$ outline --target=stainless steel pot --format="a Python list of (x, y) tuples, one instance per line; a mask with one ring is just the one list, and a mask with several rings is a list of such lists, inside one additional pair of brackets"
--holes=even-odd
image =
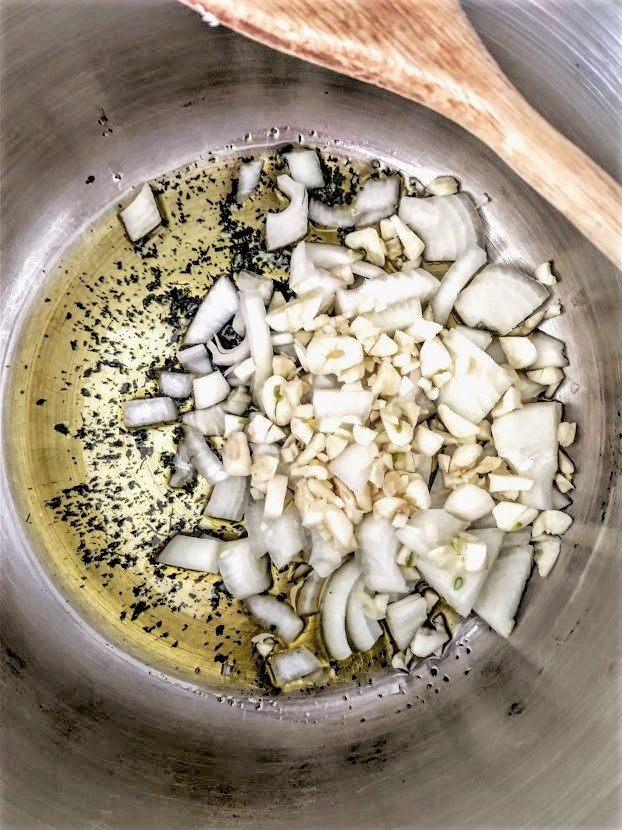
[[(169, 0), (28, 2), (7, 1), (3, 6), (5, 44), (2, 56), (4, 106), (3, 225), (4, 337), (3, 593), (6, 742), (4, 828), (53, 828), (252, 827), (620, 827), (620, 800), (620, 467), (622, 294), (619, 273), (480, 144), (435, 114), (389, 95), (281, 56), (221, 29), (204, 26), (199, 16)], [(513, 638), (504, 642), (481, 626), (467, 628), (445, 657), (411, 677), (379, 674), (363, 687), (353, 683), (298, 699), (245, 695), (140, 658), (140, 649), (73, 602), (64, 571), (52, 567), (44, 543), (46, 528), (24, 513), (24, 464), (54, 481), (54, 457), (45, 427), (24, 456), (16, 430), (29, 368), (16, 362), (28, 333), (27, 312), (48, 291), (63, 291), (61, 282), (46, 283), (50, 266), (69, 243), (128, 186), (196, 159), (249, 132), (269, 139), (272, 125), (286, 135), (317, 130), (319, 141), (337, 139), (423, 171), (455, 171), (471, 190), (492, 196), (485, 214), (499, 253), (530, 265), (554, 257), (565, 314), (550, 328), (567, 341), (571, 367), (560, 397), (580, 425), (573, 528), (565, 539), (562, 557), (548, 581), (531, 580)], [(614, 3), (561, 0), (470, 0), (465, 10), (504, 70), (537, 108), (613, 175), (619, 173), (620, 18)], [(112, 511), (120, 495), (109, 492), (100, 509)]]

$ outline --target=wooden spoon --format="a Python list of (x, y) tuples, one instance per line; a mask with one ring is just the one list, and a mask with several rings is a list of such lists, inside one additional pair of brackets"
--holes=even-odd
[(212, 14), (219, 22), (273, 48), (386, 89), (427, 106), (460, 124), (494, 150), (510, 167), (568, 219), (617, 266), (622, 268), (622, 188), (584, 153), (550, 125), (525, 100), (502, 73), (471, 26), (457, 0), (350, 0), (342, 3), (331, 0), (181, 0), (192, 7)]

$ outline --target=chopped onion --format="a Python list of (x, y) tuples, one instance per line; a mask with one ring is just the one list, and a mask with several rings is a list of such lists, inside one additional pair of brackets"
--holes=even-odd
[(336, 266), (343, 265), (349, 265), (363, 257), (358, 251), (352, 250), (344, 246), (336, 244), (313, 242), (306, 242), (306, 255), (315, 266), (326, 269), (330, 269)]
[(439, 197), (435, 196), (423, 198), (415, 197), (401, 197), (398, 214), (399, 218), (416, 233), (425, 243), (424, 255), (427, 260), (436, 261), (455, 261), (471, 246), (484, 247), (484, 233), (481, 220), (470, 197), (464, 193)]
[(268, 659), (268, 663), (272, 671), (276, 686), (280, 687), (311, 674), (321, 669), (322, 665), (320, 662), (306, 646), (299, 646), (295, 648), (273, 654)]
[(371, 225), (394, 214), (399, 198), (399, 178), (394, 175), (383, 179), (373, 179), (366, 182), (358, 193), (355, 202), (355, 226)]
[(221, 275), (213, 284), (198, 309), (187, 331), (184, 341), (187, 345), (204, 344), (211, 340), (234, 315), (238, 309), (239, 305), (238, 294), (229, 278)]
[(480, 592), (474, 608), (481, 618), (486, 622), (501, 636), (507, 638), (513, 630), (515, 623), (514, 619), (532, 566), (532, 546), (512, 548), (498, 557), (491, 570)]
[(246, 603), (251, 614), (264, 626), (268, 627), (284, 642), (288, 644), (295, 640), (301, 632), (304, 626), (303, 620), (297, 615), (289, 604), (272, 596), (260, 594), (246, 598)]
[(250, 347), (247, 336), (245, 339), (235, 346), (224, 351), (216, 337), (215, 342), (207, 344), (211, 353), (213, 361), (216, 365), (223, 366), (233, 366), (243, 361), (249, 357), (250, 353)]
[(460, 294), (455, 302), (455, 309), (465, 323), (473, 328), (482, 327), (505, 336), (550, 298), (547, 288), (518, 269), (508, 266), (495, 264), (485, 267)]
[(480, 329), (474, 329), (460, 325), (453, 327), (457, 332), (468, 339), (481, 350), (486, 351), (490, 345), (493, 338), (488, 332)]
[(315, 614), (319, 611), (320, 605), (320, 597), (326, 580), (313, 570), (306, 578), (298, 595), (296, 607), (297, 613), (303, 616)]
[(131, 241), (137, 241), (145, 236), (162, 222), (161, 216), (151, 187), (145, 182), (138, 190), (131, 194), (129, 203), (121, 210), (120, 217)]
[(535, 349), (537, 354), (535, 359), (530, 365), (529, 369), (542, 369), (548, 367), (553, 367), (562, 368), (568, 365), (568, 360), (565, 354), (565, 344), (560, 340), (540, 331), (536, 330), (528, 337)]
[(340, 565), (343, 557), (341, 552), (337, 549), (333, 541), (325, 539), (316, 527), (311, 527), (311, 549), (308, 560), (311, 566), (317, 575), (324, 578), (330, 576)]
[(176, 488), (182, 487), (189, 483), (194, 477), (195, 473), (195, 469), (192, 463), (189, 450), (185, 441), (182, 440), (179, 445), (173, 461), (174, 470), (171, 475), (170, 482), (171, 487)]
[(178, 414), (177, 408), (173, 400), (169, 397), (156, 397), (148, 399), (137, 399), (124, 402), (124, 425), (129, 428), (146, 426), (169, 422), (177, 420)]
[(561, 551), (561, 540), (559, 536), (553, 536), (534, 542), (534, 557), (538, 571), (541, 577), (546, 577), (552, 569)]
[(215, 484), (226, 479), (227, 475), (221, 462), (215, 454), (206, 444), (204, 438), (199, 431), (189, 426), (185, 426), (185, 438), (190, 454), (193, 463), (197, 471), (201, 475), (210, 483)]
[(243, 518), (247, 487), (247, 478), (239, 476), (233, 476), (215, 485), (204, 512), (205, 516), (233, 521), (239, 521)]
[(556, 402), (539, 402), (526, 405), (494, 420), (492, 427), (492, 434), (498, 454), (507, 460), (517, 474), (531, 479), (534, 483), (532, 488), (521, 493), (520, 500), (524, 505), (541, 509), (549, 509), (552, 505), (553, 480), (557, 471), (557, 455), (558, 451), (557, 432), (561, 417), (561, 405)]
[(368, 310), (370, 301), (376, 304), (381, 304), (383, 308), (404, 302), (411, 299), (416, 299), (422, 303), (428, 301), (438, 289), (439, 281), (432, 275), (421, 269), (416, 269), (389, 275), (385, 274), (380, 277), (363, 282), (359, 287), (351, 289), (339, 289), (336, 294), (336, 307), (339, 312), (349, 317), (353, 317)]
[(398, 648), (404, 651), (409, 645), (417, 631), (426, 620), (427, 612), (426, 600), (417, 593), (388, 604), (386, 614), (387, 625), (390, 633)]
[(330, 471), (342, 481), (351, 490), (356, 494), (362, 490), (368, 481), (372, 463), (377, 453), (375, 446), (364, 446), (357, 444), (350, 444), (335, 458), (329, 464)]
[(272, 365), (273, 351), (263, 298), (258, 290), (251, 290), (242, 292), (240, 299), (240, 305), (244, 320), (250, 348), (250, 354), (255, 364), (255, 373), (252, 384), (253, 396), (257, 401), (260, 390), (272, 373)]
[(241, 539), (236, 542), (229, 543), (228, 547), (219, 554), (219, 566), (221, 575), (226, 588), (235, 599), (246, 599), (252, 595), (262, 593), (268, 589), (271, 581), (267, 556), (257, 558), (252, 551), (248, 539)]
[(161, 564), (214, 574), (219, 574), (219, 563), (220, 543), (217, 539), (206, 537), (199, 538), (181, 534), (172, 537), (157, 557), (157, 561)]
[(421, 317), (421, 302), (416, 298), (411, 298), (402, 303), (392, 305), (382, 311), (369, 313), (365, 313), (365, 318), (374, 326), (382, 332), (392, 334), (397, 330), (403, 330), (409, 327), (417, 318)]
[(269, 213), (266, 218), (266, 245), (269, 252), (286, 246), (301, 239), (307, 233), (308, 205), (308, 197), (306, 187), (285, 174), (277, 177), (277, 186), (290, 200), (289, 205), (279, 213)]
[(426, 658), (436, 652), (448, 641), (449, 637), (446, 631), (434, 629), (422, 626), (417, 631), (410, 645), (411, 650), (414, 656), (421, 658)]
[(241, 163), (238, 176), (237, 198), (243, 201), (254, 191), (259, 183), (264, 162), (261, 160), (253, 160), (253, 161)]
[(275, 475), (273, 479), (267, 483), (264, 512), (264, 516), (267, 520), (277, 518), (282, 515), (287, 492), (288, 481), (288, 477), (284, 475)]
[(396, 561), (398, 542), (395, 529), (388, 520), (367, 514), (357, 529), (356, 535), (359, 546), (358, 552), (365, 577), (365, 583), (370, 591), (387, 592), (402, 594), (409, 592)]
[(212, 369), (211, 363), (205, 345), (201, 343), (184, 349), (177, 353), (177, 357), (180, 363), (187, 371), (197, 375), (202, 375), (210, 373)]
[(225, 411), (222, 404), (219, 404), (205, 409), (195, 410), (182, 414), (181, 419), (184, 424), (195, 429), (205, 436), (220, 436), (224, 434), (224, 421)]
[(369, 651), (382, 635), (382, 628), (378, 622), (365, 616), (363, 608), (363, 596), (369, 596), (365, 594), (365, 580), (364, 575), (360, 574), (354, 584), (348, 598), (346, 606), (346, 631), (348, 640), (353, 650), (357, 652)]
[(186, 373), (166, 371), (162, 371), (159, 376), (159, 387), (163, 395), (173, 398), (177, 398), (181, 399), (186, 398), (191, 394), (193, 387), (193, 377)]
[(371, 410), (373, 396), (371, 391), (362, 389), (337, 389), (315, 388), (312, 397), (314, 411), (316, 419), (337, 418), (342, 419), (347, 416), (354, 416), (365, 422), (369, 417)]
[(404, 527), (397, 530), (395, 535), (400, 542), (419, 555), (424, 556), (434, 549), (442, 546), (451, 544), (452, 539), (467, 528), (467, 524), (461, 520), (451, 515), (444, 510), (431, 508), (425, 511), (421, 511), (414, 515)]
[(450, 267), (447, 271), (441, 282), (440, 286), (431, 303), (432, 312), (435, 322), (445, 325), (447, 321), (459, 294), (475, 274), (487, 261), (486, 251), (477, 246), (473, 246), (466, 249)]
[(226, 399), (230, 392), (230, 387), (225, 378), (218, 369), (209, 374), (193, 380), (193, 387), (195, 406), (198, 410), (211, 407)]
[(349, 558), (327, 581), (322, 597), (321, 612), (321, 628), (324, 644), (330, 657), (337, 660), (347, 659), (352, 653), (346, 631), (346, 613), (348, 598), (353, 587), (361, 573), (361, 568), (354, 558)]
[(305, 546), (305, 538), (301, 523), (301, 517), (296, 507), (291, 505), (282, 515), (270, 520), (265, 520), (263, 524), (263, 536), (270, 558), (278, 570), (290, 563), (294, 558)]
[(295, 181), (300, 183), (309, 189), (322, 188), (325, 184), (318, 156), (316, 151), (312, 149), (300, 149), (285, 154), (289, 169), (291, 178)]
[(351, 205), (346, 205), (328, 206), (315, 199), (311, 199), (309, 205), (308, 217), (310, 221), (318, 225), (330, 228), (345, 228), (354, 226), (354, 207)]
[(487, 491), (473, 484), (462, 484), (455, 488), (447, 499), (444, 506), (444, 510), (458, 519), (469, 523), (478, 519), (491, 512), (495, 504), (494, 500)]

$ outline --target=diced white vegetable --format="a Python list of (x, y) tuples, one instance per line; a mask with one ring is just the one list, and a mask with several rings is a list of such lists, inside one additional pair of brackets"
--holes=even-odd
[(484, 234), (481, 220), (470, 197), (464, 193), (439, 197), (435, 196), (423, 198), (415, 197), (402, 197), (398, 213), (400, 219), (415, 232), (425, 243), (424, 256), (426, 260), (441, 261), (454, 261), (471, 246), (484, 247)]
[(342, 245), (316, 242), (306, 242), (306, 255), (315, 266), (326, 269), (330, 269), (336, 266), (343, 265), (348, 265), (361, 258), (361, 254)]
[(166, 371), (161, 371), (159, 378), (159, 384), (160, 390), (164, 396), (182, 399), (188, 397), (192, 391), (193, 385), (193, 379), (191, 375), (186, 373)]
[(190, 426), (185, 426), (185, 440), (191, 456), (192, 461), (198, 473), (211, 483), (215, 484), (226, 479), (227, 475), (221, 462), (216, 455), (207, 445), (203, 437), (199, 431)]
[(508, 337), (500, 337), (499, 342), (508, 363), (515, 369), (522, 369), (533, 365), (537, 359), (538, 355), (537, 349), (530, 337), (521, 337), (512, 336)]
[(547, 261), (536, 267), (534, 273), (534, 277), (541, 283), (548, 286), (556, 284), (557, 280), (551, 269), (551, 263)]
[(211, 363), (205, 345), (201, 343), (181, 350), (177, 355), (178, 360), (183, 367), (187, 371), (197, 375), (202, 375), (210, 373), (212, 369)]
[(161, 216), (151, 188), (149, 184), (145, 183), (130, 196), (130, 200), (120, 212), (120, 217), (131, 241), (136, 241), (142, 238), (160, 224)]
[(186, 333), (184, 341), (187, 345), (204, 344), (211, 340), (234, 315), (238, 309), (239, 305), (238, 294), (228, 277), (222, 275), (213, 283), (199, 307)]
[(278, 570), (290, 563), (294, 558), (305, 546), (305, 538), (301, 522), (300, 514), (294, 505), (290, 505), (281, 515), (273, 519), (263, 521), (263, 536), (271, 559)]
[(395, 534), (400, 542), (419, 555), (424, 556), (434, 549), (442, 546), (451, 544), (453, 538), (466, 529), (467, 523), (451, 515), (444, 510), (432, 508), (415, 514), (404, 527), (397, 530)]
[(395, 213), (399, 197), (400, 184), (398, 176), (394, 175), (381, 179), (373, 179), (366, 182), (358, 193), (355, 202), (355, 222), (356, 226), (372, 225)]
[(268, 482), (266, 492), (264, 513), (265, 519), (274, 519), (282, 515), (287, 493), (288, 477), (285, 475), (275, 475), (273, 479)]
[(403, 593), (407, 593), (408, 589), (396, 561), (398, 546), (395, 529), (389, 521), (367, 514), (362, 521), (357, 529), (356, 534), (359, 545), (359, 553), (367, 587), (371, 591)]
[(444, 404), (471, 423), (477, 424), (482, 421), (511, 385), (512, 379), (489, 355), (453, 328), (444, 338), (445, 345), (454, 360), (455, 370), (451, 380), (440, 389), (439, 403)]
[(433, 457), (438, 453), (443, 444), (443, 440), (441, 436), (434, 432), (424, 425), (420, 425), (415, 429), (413, 442), (412, 446), (415, 451), (427, 457)]
[(544, 578), (549, 574), (556, 562), (561, 550), (561, 538), (558, 536), (552, 536), (534, 542), (534, 559), (540, 576)]
[(365, 593), (365, 579), (362, 573), (356, 580), (348, 598), (346, 608), (346, 631), (349, 643), (355, 652), (369, 651), (382, 635), (382, 628), (378, 622), (365, 616), (363, 608), (363, 596), (370, 596)]
[(350, 444), (335, 458), (329, 464), (330, 471), (355, 493), (360, 492), (368, 482), (372, 463), (377, 453), (375, 446), (364, 446), (357, 444)]
[(532, 550), (530, 546), (512, 548), (498, 557), (491, 569), (474, 606), (474, 611), (501, 636), (507, 638), (513, 630), (515, 623), (515, 617), (532, 565)]
[(364, 356), (361, 344), (354, 337), (340, 336), (329, 337), (325, 336), (315, 336), (307, 346), (306, 356), (309, 369), (315, 375), (338, 374), (344, 370), (362, 362)]
[(318, 420), (334, 417), (340, 419), (349, 415), (355, 416), (364, 422), (369, 418), (373, 397), (371, 391), (360, 389), (332, 389), (314, 388), (312, 400), (315, 416)]
[(381, 311), (366, 313), (365, 317), (371, 324), (382, 332), (392, 334), (397, 330), (403, 330), (408, 328), (417, 318), (421, 316), (421, 302), (416, 298), (411, 298), (402, 303), (392, 305)]
[(308, 561), (311, 566), (320, 577), (327, 577), (339, 567), (343, 558), (341, 552), (337, 549), (333, 540), (325, 539), (316, 527), (311, 527), (311, 550)]
[(295, 181), (300, 183), (309, 189), (320, 188), (325, 184), (318, 156), (316, 150), (312, 149), (300, 149), (285, 154), (289, 169), (291, 178)]
[(456, 413), (449, 407), (442, 403), (438, 407), (438, 414), (443, 423), (451, 435), (460, 438), (469, 438), (477, 435), (479, 430), (478, 425), (472, 423)]
[(326, 580), (313, 570), (306, 578), (297, 598), (296, 609), (298, 613), (303, 616), (315, 614), (319, 611), (320, 605), (320, 599), (323, 589)]
[(476, 328), (481, 327), (505, 336), (549, 299), (549, 293), (546, 287), (516, 268), (499, 264), (493, 264), (484, 268), (460, 294), (455, 304), (456, 310), (466, 325)]
[[(411, 299), (416, 299), (423, 303), (427, 302), (438, 288), (439, 282), (434, 276), (421, 269), (415, 269), (390, 275), (386, 274), (371, 280), (366, 281), (356, 288), (344, 289), (339, 289), (336, 294), (336, 310), (349, 317), (353, 317), (362, 312), (367, 312), (370, 304), (386, 307), (401, 303)], [(415, 322), (421, 316), (416, 315)]]
[(540, 369), (548, 367), (553, 367), (562, 368), (568, 365), (568, 360), (565, 354), (565, 344), (560, 340), (549, 335), (541, 331), (537, 330), (528, 336), (537, 353), (536, 358), (529, 367), (532, 369)]
[(290, 200), (289, 205), (279, 213), (269, 213), (266, 218), (266, 247), (269, 252), (286, 246), (301, 239), (307, 232), (308, 208), (308, 195), (304, 185), (293, 180), (290, 176), (281, 175), (277, 177), (277, 186)]
[(459, 294), (475, 274), (487, 261), (486, 252), (480, 247), (474, 246), (466, 249), (450, 267), (443, 278), (439, 289), (432, 300), (431, 306), (434, 320), (442, 325), (446, 324), (450, 313)]
[(576, 435), (576, 430), (577, 426), (576, 423), (565, 422), (561, 422), (557, 429), (557, 439), (561, 447), (567, 447), (574, 443)]
[(421, 365), (420, 369), (422, 377), (431, 377), (437, 373), (449, 369), (452, 365), (452, 358), (442, 342), (438, 337), (424, 342), (421, 347), (419, 357)]
[(492, 435), (499, 456), (507, 460), (517, 474), (532, 479), (534, 483), (532, 488), (522, 493), (520, 499), (526, 506), (544, 509), (551, 507), (553, 482), (557, 469), (557, 432), (561, 415), (561, 405), (556, 402), (543, 402), (529, 404), (493, 420)]
[(330, 657), (337, 660), (347, 659), (352, 653), (346, 630), (346, 616), (347, 602), (354, 585), (361, 573), (361, 568), (354, 558), (349, 558), (339, 569), (334, 572), (327, 582), (323, 593), (321, 607), (321, 630), (325, 647)]
[(257, 558), (251, 549), (248, 539), (241, 539), (231, 544), (220, 553), (219, 560), (220, 572), (226, 588), (232, 596), (238, 599), (245, 599), (255, 594), (262, 593), (269, 588), (271, 580), (267, 556)]
[(419, 260), (423, 252), (425, 245), (422, 239), (403, 223), (397, 215), (390, 216), (390, 221), (403, 249), (404, 253), (408, 260), (413, 261)]
[(267, 627), (279, 637), (284, 643), (289, 644), (298, 637), (304, 626), (303, 620), (297, 615), (289, 604), (269, 595), (258, 594), (247, 598), (246, 604), (250, 612), (262, 625)]
[(415, 657), (424, 658), (428, 657), (439, 650), (449, 640), (449, 636), (447, 632), (442, 630), (432, 629), (422, 626), (417, 631), (410, 645), (410, 649)]
[(478, 519), (492, 511), (495, 504), (494, 500), (487, 491), (473, 484), (462, 484), (455, 488), (447, 499), (444, 506), (444, 510), (459, 519), (469, 523)]
[(457, 193), (459, 188), (457, 180), (451, 176), (439, 176), (427, 185), (427, 191), (434, 196), (447, 196)]
[(163, 423), (166, 423), (177, 420), (178, 414), (177, 408), (173, 400), (168, 397), (156, 397), (148, 399), (142, 399), (132, 400), (124, 402), (124, 425), (129, 428), (147, 426)]
[(264, 164), (263, 160), (254, 160), (249, 162), (243, 163), (240, 166), (238, 177), (237, 198), (242, 201), (246, 199), (256, 188), (259, 183), (262, 170)]
[(492, 340), (492, 335), (485, 331), (480, 329), (473, 329), (462, 325), (458, 325), (454, 327), (456, 331), (468, 339), (479, 348), (485, 351), (489, 348)]
[(215, 484), (204, 512), (204, 516), (232, 521), (239, 521), (243, 518), (247, 487), (247, 478), (239, 476), (234, 476)]
[(316, 199), (311, 199), (309, 203), (308, 217), (310, 221), (318, 225), (330, 228), (345, 228), (354, 226), (354, 205), (344, 205), (328, 206)]
[(231, 390), (229, 385), (223, 375), (218, 369), (209, 374), (193, 380), (193, 386), (195, 406), (198, 410), (211, 407), (226, 399)]
[(182, 414), (181, 419), (184, 424), (198, 430), (203, 436), (219, 436), (224, 434), (224, 420), (225, 412), (221, 403), (214, 406), (199, 410), (192, 410), (186, 413)]
[(568, 530), (572, 523), (572, 517), (562, 511), (556, 510), (545, 510), (539, 514), (534, 522), (532, 533), (534, 539), (546, 534), (551, 535), (562, 535)]
[(207, 344), (212, 356), (213, 361), (216, 365), (223, 366), (233, 366), (240, 363), (250, 356), (250, 348), (247, 337), (235, 346), (229, 349), (222, 349), (217, 338), (215, 338), (215, 342)]
[(190, 482), (194, 477), (195, 473), (195, 469), (191, 459), (190, 453), (185, 441), (183, 439), (179, 445), (175, 454), (173, 463), (174, 469), (171, 475), (170, 482), (170, 486), (174, 488), (181, 488)]
[(200, 538), (179, 534), (172, 537), (157, 557), (157, 561), (161, 564), (215, 574), (219, 574), (219, 562), (220, 542), (216, 539), (205, 537)]
[(240, 295), (240, 308), (244, 321), (250, 349), (250, 353), (255, 365), (255, 372), (252, 383), (253, 398), (258, 402), (260, 390), (272, 373), (273, 348), (262, 295), (259, 290), (247, 290)]
[(390, 633), (397, 646), (401, 650), (405, 650), (413, 639), (417, 631), (426, 619), (427, 615), (426, 600), (418, 594), (414, 594), (398, 601), (388, 604), (386, 614), (387, 625)]
[(298, 646), (298, 647), (270, 655), (268, 662), (273, 674), (276, 686), (280, 687), (320, 670), (323, 666), (320, 662), (306, 646)]

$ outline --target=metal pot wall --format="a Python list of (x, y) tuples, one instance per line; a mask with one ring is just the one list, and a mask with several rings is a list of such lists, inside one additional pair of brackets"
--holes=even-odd
[[(4, 338), (3, 593), (6, 742), (4, 828), (159, 828), (181, 823), (187, 828), (270, 827), (619, 827), (620, 564), (621, 494), (619, 475), (622, 301), (620, 277), (602, 256), (474, 139), (430, 111), (269, 51), (220, 28), (208, 28), (195, 13), (169, 0), (4, 2), (3, 329)], [(249, 132), (268, 143), (272, 126), (280, 127), (282, 138), (316, 129), (318, 142), (336, 139), (428, 174), (455, 171), (469, 189), (492, 197), (485, 214), (497, 252), (530, 266), (554, 257), (565, 314), (549, 327), (569, 343), (570, 375), (561, 392), (570, 419), (580, 422), (572, 529), (565, 539), (562, 557), (547, 581), (531, 580), (514, 635), (504, 642), (482, 625), (466, 627), (445, 657), (410, 677), (379, 672), (365, 687), (352, 683), (305, 697), (251, 696), (142, 658), (139, 647), (75, 602), (63, 570), (51, 565), (44, 546), (52, 514), (24, 512), (25, 492), (54, 479), (56, 458), (46, 417), (26, 456), (17, 428), (29, 389), (29, 368), (18, 362), (34, 303), (63, 294), (62, 280), (48, 278), (51, 266), (99, 213), (134, 183), (200, 158)], [(619, 172), (620, 19), (613, 3), (560, 0), (469, 0), (465, 10), (504, 70), (539, 110), (614, 176)], [(61, 367), (49, 365), (48, 395), (61, 394)], [(98, 509), (111, 512), (124, 494), (109, 490)], [(76, 480), (89, 472), (78, 458)], [(22, 472), (34, 470), (30, 487)]]

